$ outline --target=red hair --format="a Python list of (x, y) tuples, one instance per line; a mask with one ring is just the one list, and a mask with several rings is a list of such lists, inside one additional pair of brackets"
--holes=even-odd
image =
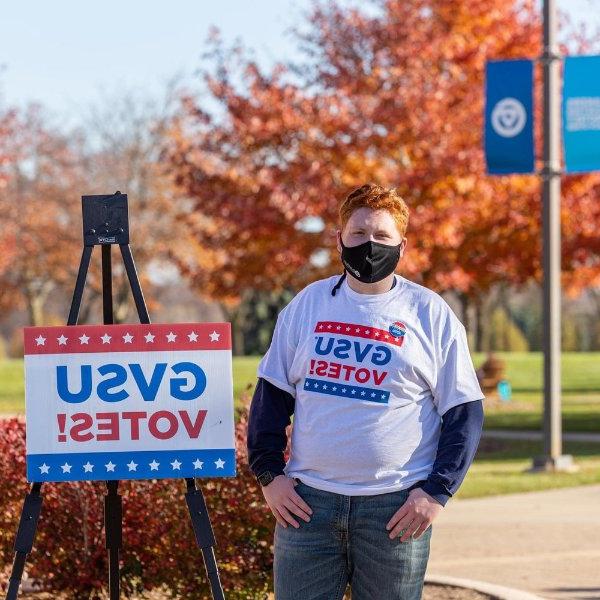
[(376, 210), (387, 210), (392, 216), (396, 222), (400, 234), (404, 237), (408, 225), (409, 215), (409, 211), (408, 206), (394, 188), (387, 189), (375, 184), (368, 183), (352, 191), (345, 199), (340, 206), (339, 211), (339, 216), (342, 230), (344, 228), (352, 213), (358, 209), (364, 207)]

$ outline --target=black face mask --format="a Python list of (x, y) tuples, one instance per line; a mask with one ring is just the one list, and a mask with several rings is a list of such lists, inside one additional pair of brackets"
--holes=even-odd
[(372, 283), (380, 281), (392, 273), (393, 273), (400, 259), (400, 251), (401, 243), (395, 246), (369, 241), (357, 246), (347, 247), (341, 241), (342, 249), (341, 258), (345, 268), (350, 274), (360, 281), (366, 283)]

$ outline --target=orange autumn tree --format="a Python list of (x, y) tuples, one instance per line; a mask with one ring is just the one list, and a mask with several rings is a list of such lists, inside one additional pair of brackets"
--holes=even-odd
[[(206, 60), (214, 67), (203, 72), (207, 88), (219, 111), (211, 114), (196, 97), (185, 97), (182, 113), (174, 124), (169, 155), (177, 181), (193, 204), (181, 213), (197, 244), (199, 257), (186, 263), (187, 273), (202, 291), (224, 298), (235, 298), (245, 289), (298, 288), (313, 279), (341, 271), (334, 242), (338, 202), (354, 187), (368, 181), (397, 187), (411, 208), (409, 245), (401, 266), (407, 276), (439, 291), (451, 289), (476, 300), (499, 280), (517, 284), (541, 277), (541, 190), (538, 176), (487, 177), (482, 150), (485, 60), (537, 56), (541, 53), (541, 19), (534, 0), (382, 0), (360, 3), (360, 8), (349, 8), (347, 3), (315, 4), (302, 30), (296, 32), (303, 59), (265, 72), (238, 47), (227, 49), (214, 33)], [(566, 288), (575, 293), (582, 287), (600, 281), (598, 237), (593, 234), (600, 221), (597, 176), (578, 176), (563, 179), (563, 265)], [(570, 48), (585, 48), (591, 41), (563, 21), (563, 37)], [(302, 226), (308, 217), (319, 217), (325, 226), (322, 233)]]
[(10, 134), (3, 142), (2, 147), (6, 157), (3, 169), (4, 180), (0, 192), (0, 228), (3, 232), (3, 241), (10, 247), (10, 262), (0, 273), (1, 304), (6, 307), (21, 307), (26, 308), (30, 325), (41, 325), (44, 321), (44, 305), (51, 293), (72, 278), (68, 267), (79, 246), (80, 226), (76, 226), (71, 216), (78, 210), (77, 198), (73, 193), (80, 183), (77, 156), (69, 139), (46, 124), (40, 107), (34, 105), (11, 114)]
[[(14, 158), (11, 154), (8, 142), (13, 132), (14, 124), (14, 112), (8, 111), (0, 115), (0, 198), (7, 193), (5, 192), (8, 182), (8, 174), (9, 166)], [(10, 267), (11, 262), (15, 256), (16, 248), (15, 232), (14, 227), (8, 225), (8, 223), (4, 223), (0, 240), (0, 280)], [(14, 296), (6, 290), (0, 291), (0, 309), (3, 313), (10, 309), (14, 303)]]
[[(161, 306), (156, 296), (162, 284), (150, 275), (158, 272), (161, 277), (174, 266), (170, 257), (173, 253), (183, 258), (189, 245), (185, 227), (177, 219), (175, 195), (168, 167), (160, 159), (161, 150), (170, 118), (171, 90), (169, 85), (163, 98), (155, 98), (121, 88), (118, 93), (105, 95), (101, 102), (92, 106), (86, 125), (87, 140), (93, 140), (83, 165), (86, 181), (82, 194), (106, 194), (119, 190), (128, 195), (130, 242), (148, 309), (151, 314)], [(113, 248), (114, 301), (114, 322), (126, 322), (137, 317), (130, 286), (118, 248)], [(102, 281), (97, 256), (90, 271), (89, 289), (97, 310), (102, 307)]]
[[(68, 305), (61, 315), (49, 314), (50, 300), (71, 301), (82, 251), (81, 195), (112, 193), (118, 189), (129, 194), (131, 242), (141, 283), (148, 296), (147, 304), (150, 311), (157, 307), (149, 274), (150, 268), (163, 269), (170, 267), (169, 256), (174, 249), (187, 245), (182, 229), (176, 219), (174, 196), (168, 173), (158, 159), (168, 115), (127, 94), (121, 94), (117, 100), (97, 106), (87, 128), (69, 133), (59, 130), (51, 124), (39, 105), (10, 112), (0, 123), (0, 229), (0, 307), (7, 311), (18, 307), (26, 310), (29, 324), (39, 325), (67, 314)], [(130, 287), (118, 249), (113, 249), (113, 302), (116, 323), (136, 315)], [(101, 318), (102, 286), (99, 251), (94, 251), (86, 283), (86, 294), (79, 317), (81, 323)]]

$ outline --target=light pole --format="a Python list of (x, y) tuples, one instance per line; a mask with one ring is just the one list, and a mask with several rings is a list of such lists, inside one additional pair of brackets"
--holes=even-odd
[(556, 0), (543, 0), (543, 28), (544, 44), (543, 53), (540, 60), (543, 66), (544, 108), (543, 125), (544, 129), (543, 166), (541, 174), (543, 182), (542, 210), (543, 232), (543, 343), (544, 365), (544, 454), (534, 458), (531, 471), (572, 471), (577, 469), (572, 460), (572, 455), (562, 455), (561, 390), (561, 235), (560, 211), (561, 189), (560, 145), (561, 122), (560, 103), (560, 56), (558, 52)]

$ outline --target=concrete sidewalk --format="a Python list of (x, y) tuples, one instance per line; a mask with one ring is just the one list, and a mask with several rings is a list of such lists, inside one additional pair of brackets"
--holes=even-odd
[(451, 499), (432, 525), (431, 552), (426, 574), (444, 575), (483, 581), (528, 591), (545, 598), (600, 600), (600, 484), (545, 491), (513, 494), (476, 499)]

